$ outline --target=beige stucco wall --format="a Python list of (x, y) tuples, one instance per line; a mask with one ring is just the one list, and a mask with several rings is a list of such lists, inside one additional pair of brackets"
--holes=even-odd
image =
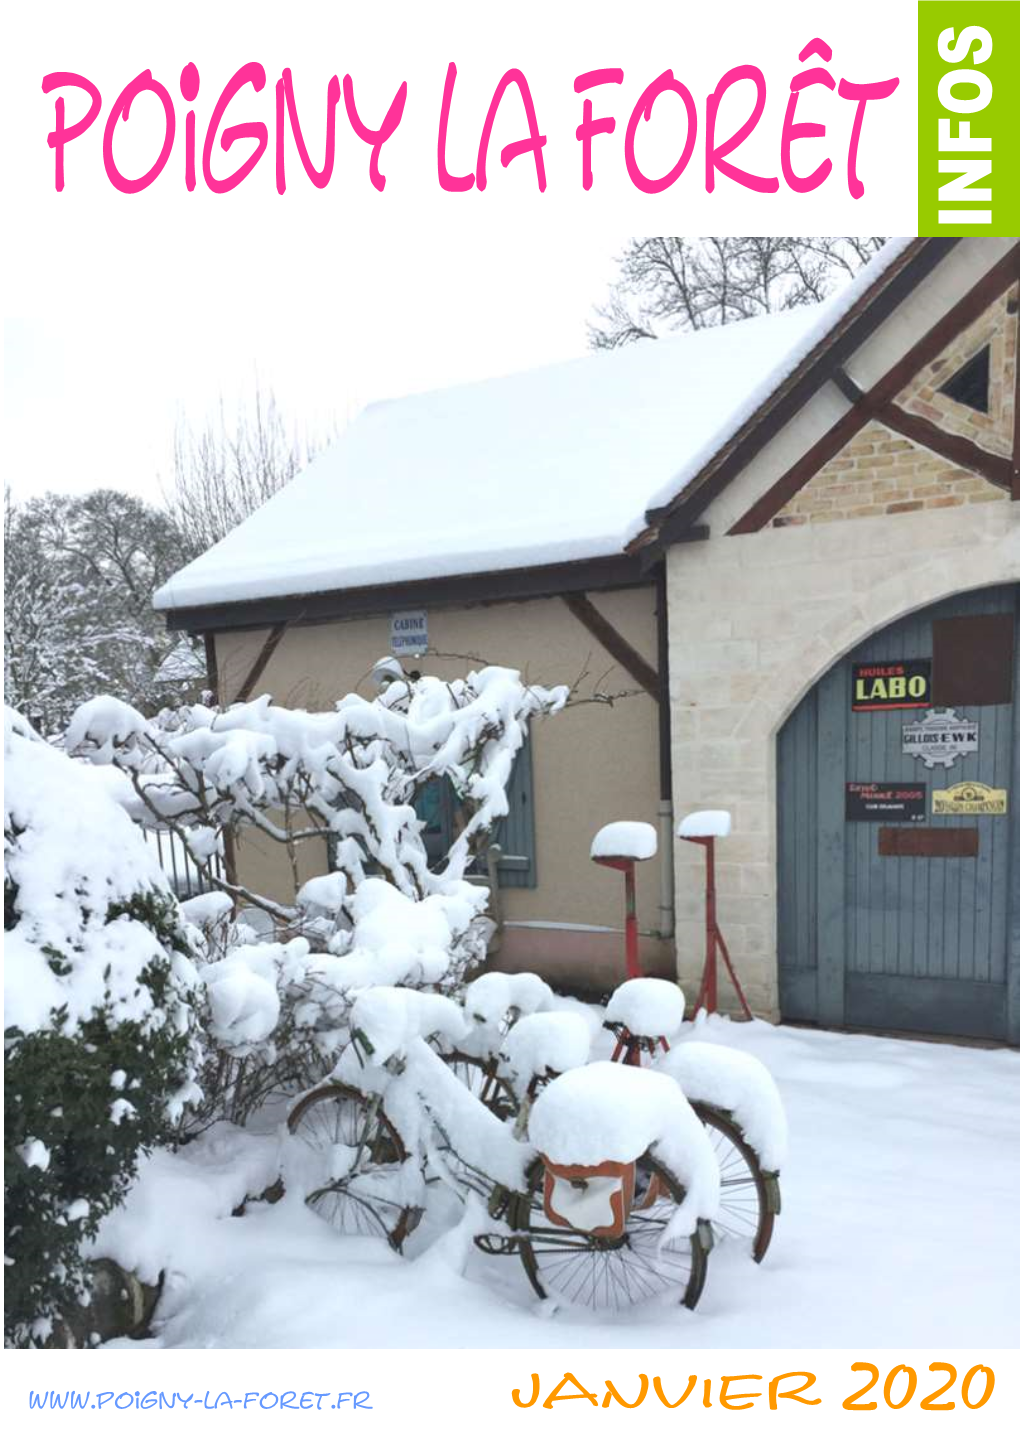
[[(587, 855), (594, 830), (613, 819), (656, 821), (659, 807), (657, 703), (634, 683), (558, 598), (429, 611), (429, 647), (447, 657), (427, 656), (414, 664), (432, 674), (453, 677), (479, 661), (519, 667), (530, 681), (543, 684), (568, 683), (582, 702), (533, 725), (534, 807), (538, 887), (505, 891), (503, 911), (508, 922), (566, 923), (620, 928), (623, 914), (622, 876), (594, 866)], [(368, 676), (374, 662), (389, 651), (389, 618), (383, 616), (288, 629), (256, 687), (285, 704), (323, 710), (349, 690), (374, 695)], [(588, 594), (598, 609), (653, 666), (657, 663), (654, 587)], [(294, 886), (279, 850), (263, 837), (247, 837), (238, 853), (243, 877), (279, 898), (290, 898)], [(216, 651), (222, 698), (229, 701), (258, 655), (267, 634), (263, 631), (216, 635)], [(659, 863), (651, 860), (639, 868), (638, 907), (643, 929), (656, 929), (659, 921)], [(324, 868), (324, 852), (315, 851), (303, 876)], [(628, 693), (611, 703), (590, 700), (597, 695)]]

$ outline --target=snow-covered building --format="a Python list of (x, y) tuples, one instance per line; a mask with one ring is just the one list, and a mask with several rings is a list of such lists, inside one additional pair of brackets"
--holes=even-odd
[[(365, 683), (382, 653), (440, 675), (462, 670), (468, 657), (519, 667), (535, 682), (574, 682), (581, 701), (536, 730), (513, 779), (511, 813), (501, 834), (502, 961), (570, 972), (577, 984), (612, 982), (622, 971), (622, 894), (613, 875), (587, 861), (592, 834), (615, 818), (657, 823), (663, 835), (693, 808), (729, 809), (734, 828), (718, 850), (719, 916), (753, 1006), (769, 1017), (1020, 1039), (1020, 746), (1015, 693), (1020, 520), (1017, 423), (1017, 320), (1020, 244), (1010, 238), (892, 240), (843, 292), (822, 306), (640, 345), (494, 381), (374, 405), (263, 509), (170, 581), (156, 597), (172, 628), (205, 636), (211, 678), (223, 702), (264, 691), (293, 705), (322, 706)], [(685, 842), (660, 839), (658, 855), (639, 869), (638, 906), (648, 967), (695, 981), (702, 957), (701, 853)], [(270, 885), (288, 878), (252, 840), (239, 855)], [(427, 817), (438, 833), (457, 818), (441, 793)]]

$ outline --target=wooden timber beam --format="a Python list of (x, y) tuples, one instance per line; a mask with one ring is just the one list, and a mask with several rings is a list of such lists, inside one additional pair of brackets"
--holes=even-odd
[(556, 597), (571, 591), (586, 592), (647, 586), (653, 580), (637, 554), (623, 553), (606, 557), (476, 574), (459, 574), (441, 578), (331, 591), (167, 609), (165, 615), (168, 627), (193, 632), (266, 629), (277, 624), (308, 625), (356, 617), (384, 615), (396, 610), (424, 607), (456, 607)]
[(862, 309), (845, 317), (834, 336), (814, 358), (805, 357), (797, 372), (764, 413), (749, 421), (708, 469), (667, 506), (650, 509), (645, 519), (659, 528), (655, 547), (662, 548), (678, 541), (725, 487), (738, 477), (747, 465), (796, 415), (812, 397), (901, 303), (904, 295), (925, 279), (960, 240), (953, 237), (917, 241), (921, 249), (909, 251), (894, 263), (874, 297), (870, 292)]
[(888, 404), (874, 411), (873, 417), (890, 429), (957, 465), (974, 472), (1000, 488), (1010, 492), (1014, 468), (1009, 459), (988, 451), (964, 437), (945, 430), (929, 420), (910, 412), (895, 404)]
[(563, 602), (591, 634), (646, 692), (658, 702), (662, 700), (660, 679), (658, 673), (627, 640), (594, 606), (584, 594), (569, 593), (561, 595)]
[(838, 367), (832, 375), (832, 379), (836, 386), (848, 401), (855, 404), (865, 399), (865, 393), (843, 367)]
[(1008, 459), (983, 448), (964, 437), (943, 429), (935, 423), (892, 402), (881, 405), (872, 404), (869, 396), (844, 369), (840, 368), (833, 374), (833, 381), (848, 400), (867, 412), (870, 418), (882, 423), (886, 427), (954, 463), (984, 477), (990, 482), (1009, 491), (1012, 480), (1012, 465)]
[(203, 636), (208, 687), (212, 691), (214, 703), (219, 703), (219, 682), (217, 658), (215, 640), (215, 634), (206, 631)]
[[(897, 396), (918, 373), (932, 361), (1020, 277), (1020, 246), (1014, 246), (865, 394), (844, 372), (840, 387), (855, 405), (756, 501), (728, 531), (732, 535), (756, 532), (764, 528), (795, 494), (867, 424), (883, 410), (894, 408), (897, 415), (906, 413), (893, 404)], [(1003, 470), (995, 463), (995, 456), (970, 445), (999, 476), (991, 480), (1002, 486)], [(930, 424), (930, 429), (946, 438), (943, 431)], [(913, 415), (906, 415), (912, 425), (916, 423)], [(916, 439), (928, 447), (931, 441)]]
[(248, 700), (283, 637), (287, 627), (287, 623), (279, 623), (271, 629), (256, 658), (232, 700), (236, 702), (244, 702)]

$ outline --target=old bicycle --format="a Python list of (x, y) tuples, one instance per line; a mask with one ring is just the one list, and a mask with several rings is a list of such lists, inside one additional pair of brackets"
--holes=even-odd
[[(552, 994), (532, 976), (524, 999), (522, 978), (491, 977), (474, 982), (463, 1009), (446, 998), (418, 992), (376, 989), (359, 996), (353, 1016), (354, 1037), (333, 1080), (301, 1098), (288, 1124), (316, 1164), (307, 1203), (341, 1231), (384, 1234), (398, 1250), (419, 1222), (430, 1183), (441, 1180), (485, 1202), (491, 1225), (474, 1242), (487, 1255), (517, 1255), (538, 1295), (612, 1312), (649, 1300), (670, 1299), (694, 1307), (703, 1287), (712, 1235), (749, 1235), (756, 1259), (764, 1254), (778, 1202), (775, 1173), (766, 1178), (757, 1153), (731, 1112), (702, 1099), (694, 1112), (682, 1093), (681, 1065), (702, 1092), (727, 1090), (731, 1104), (755, 1115), (756, 1076), (759, 1135), (764, 1127), (760, 1076), (751, 1057), (714, 1046), (684, 1055), (690, 1041), (663, 1053), (683, 1000), (671, 983), (639, 980), (621, 986), (605, 1015), (616, 1038), (615, 1061), (589, 1061), (590, 1037), (583, 1021), (571, 1013), (536, 1011)], [(641, 1069), (638, 1062), (655, 1047), (656, 1069)]]

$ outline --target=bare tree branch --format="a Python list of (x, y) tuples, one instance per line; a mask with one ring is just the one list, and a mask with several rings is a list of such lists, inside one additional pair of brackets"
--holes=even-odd
[(288, 429), (272, 391), (257, 385), (250, 407), (242, 404), (231, 421), (221, 400), (217, 416), (198, 431), (182, 418), (175, 431), (173, 480), (163, 494), (170, 513), (183, 535), (191, 557), (207, 550), (260, 507), (309, 463), (321, 445)]
[(671, 331), (712, 327), (763, 314), (819, 302), (880, 249), (886, 240), (878, 236), (812, 237), (705, 237), (655, 236), (630, 240), (619, 259), (619, 276), (588, 326), (590, 346), (596, 349), (616, 348), (643, 338), (658, 337)]

